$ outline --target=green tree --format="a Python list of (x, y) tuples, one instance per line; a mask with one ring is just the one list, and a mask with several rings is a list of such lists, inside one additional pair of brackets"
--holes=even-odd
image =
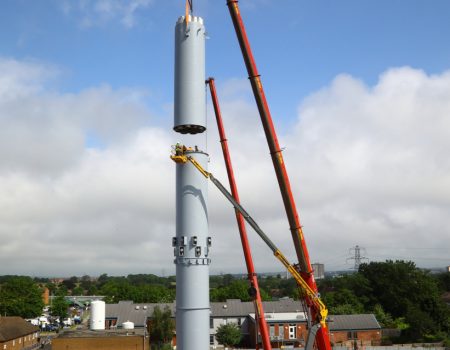
[[(359, 273), (354, 273), (332, 278), (328, 278), (318, 281), (319, 290), (323, 296), (333, 293), (338, 294), (336, 298), (339, 302), (335, 303), (335, 299), (331, 301), (333, 304), (346, 304), (345, 300), (349, 297), (352, 301), (347, 304), (356, 305), (356, 304), (363, 305), (367, 310), (371, 309), (367, 307), (371, 303), (372, 289), (369, 280)], [(348, 295), (348, 291), (350, 291), (352, 295)], [(357, 302), (354, 301), (356, 297)]]
[(296, 300), (298, 300), (299, 296), (299, 288), (297, 283), (294, 278), (289, 278), (287, 279), (283, 279), (279, 280), (279, 287), (281, 296), (285, 296), (290, 297)]
[(106, 273), (104, 273), (100, 275), (97, 280), (98, 288), (102, 287), (110, 278)]
[(435, 321), (425, 312), (418, 307), (414, 305), (410, 305), (407, 310), (405, 320), (409, 326), (405, 331), (408, 338), (414, 341), (426, 341), (426, 337), (427, 337), (438, 332), (439, 328)]
[(131, 274), (127, 276), (127, 279), (130, 283), (131, 284), (135, 286), (144, 285), (155, 285), (168, 286), (169, 284), (168, 279), (166, 278), (157, 276), (153, 274)]
[(76, 286), (78, 282), (78, 277), (74, 276), (73, 276), (68, 279), (63, 280), (62, 284), (63, 284), (68, 288), (66, 289), (71, 290), (76, 287)]
[(55, 293), (56, 296), (64, 296), (68, 295), (68, 291), (67, 287), (63, 284), (60, 284), (57, 289)]
[(13, 276), (5, 280), (5, 281), (0, 287), (0, 314), (10, 316), (19, 316), (25, 318), (32, 318), (41, 314), (44, 304), (42, 298), (42, 291), (30, 277), (20, 276)]
[(385, 312), (381, 305), (380, 304), (376, 304), (374, 308), (373, 312), (377, 320), (383, 328), (396, 328), (392, 317), (389, 313)]
[(210, 288), (214, 289), (222, 286), (223, 277), (219, 275), (213, 275), (209, 277), (210, 283)]
[(49, 290), (50, 295), (52, 295), (56, 292), (57, 288), (56, 284), (52, 282), (48, 282), (46, 285), (46, 286)]
[(175, 291), (171, 290), (166, 287), (159, 285), (143, 285), (135, 287), (135, 297), (134, 301), (142, 303), (168, 303), (172, 302), (175, 298)]
[(228, 285), (224, 287), (212, 289), (210, 295), (211, 301), (225, 301), (228, 299), (238, 299), (242, 301), (248, 301), (253, 300), (249, 294), (249, 285), (248, 281), (242, 280), (234, 280)]
[(444, 272), (446, 273), (441, 273), (436, 276), (437, 279), (439, 283), (440, 288), (442, 292), (450, 292), (450, 272)]
[(108, 303), (116, 303), (122, 300), (135, 300), (133, 293), (133, 287), (129, 283), (124, 277), (112, 277), (104, 284), (102, 286), (100, 290), (101, 295), (105, 295), (105, 301)]
[(50, 283), (50, 279), (49, 278), (39, 277), (34, 277), (33, 280), (36, 284), (37, 283), (43, 284)]
[(174, 321), (171, 316), (171, 310), (167, 306), (163, 311), (157, 306), (153, 310), (152, 319), (150, 333), (150, 338), (152, 343), (156, 343), (160, 345), (170, 343), (173, 337), (175, 326)]
[(355, 294), (351, 290), (344, 288), (325, 294), (323, 297), (323, 301), (327, 306), (331, 314), (356, 314), (364, 312), (364, 306)]
[(76, 286), (76, 287), (72, 289), (72, 295), (77, 296), (85, 295), (84, 294), (84, 289), (80, 286)]
[(98, 290), (96, 286), (93, 283), (87, 290), (87, 295), (96, 295), (98, 294)]
[[(372, 309), (375, 304), (381, 304), (386, 312), (390, 313), (394, 318), (405, 317), (406, 322), (410, 325), (411, 335), (414, 330), (418, 332), (437, 332), (442, 331), (446, 332), (450, 331), (448, 321), (450, 313), (448, 306), (441, 299), (441, 293), (437, 280), (427, 272), (417, 268), (413, 262), (397, 261), (387, 261), (383, 263), (379, 262), (373, 262), (369, 264), (362, 264), (359, 271), (370, 283), (372, 291), (368, 306)], [(418, 315), (424, 315), (422, 318), (423, 322), (420, 325), (413, 321), (414, 317)], [(432, 322), (427, 322), (429, 318)]]
[(85, 275), (81, 277), (80, 282), (80, 286), (85, 290), (89, 290), (93, 285), (93, 281), (92, 283), (91, 278), (89, 275)]
[(360, 265), (359, 272), (337, 278), (327, 279), (320, 281), (319, 290), (324, 301), (331, 313), (350, 313), (373, 312), (384, 327), (395, 328), (402, 330), (401, 341), (435, 341), (443, 338), (442, 334), (449, 334), (450, 328), (450, 310), (440, 297), (448, 287), (449, 277), (445, 274), (434, 276), (423, 270), (417, 268), (413, 262), (403, 261), (389, 261), (383, 262), (374, 262)]
[(428, 276), (422, 271), (416, 268), (414, 262), (396, 261), (387, 261), (385, 262), (372, 262), (369, 264), (361, 264), (359, 270), (359, 274), (363, 275), (369, 282), (372, 288), (367, 305), (372, 308), (377, 304), (381, 304), (385, 310), (395, 317), (399, 317), (404, 316), (409, 304), (426, 303), (425, 299), (429, 300), (437, 296), (437, 289), (433, 279)]
[(60, 319), (66, 318), (68, 314), (68, 310), (69, 304), (64, 297), (65, 296), (56, 296), (52, 302), (51, 311), (52, 316), (56, 316), (60, 317)]
[(231, 283), (236, 280), (235, 279), (231, 274), (225, 274), (222, 279), (223, 286), (227, 286), (231, 284)]
[(269, 293), (264, 289), (260, 287), (259, 290), (260, 288), (260, 296), (263, 302), (264, 301), (268, 301), (272, 300), (272, 299)]
[(238, 344), (241, 341), (242, 337), (241, 331), (239, 327), (239, 326), (234, 323), (227, 323), (229, 324), (225, 324), (218, 327), (216, 333), (216, 338), (218, 342), (226, 347), (233, 347)]

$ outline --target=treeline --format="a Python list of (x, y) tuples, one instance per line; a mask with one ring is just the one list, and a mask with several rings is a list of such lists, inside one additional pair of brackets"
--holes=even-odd
[(330, 314), (344, 314), (373, 313), (384, 328), (396, 328), (401, 330), (401, 336), (393, 341), (398, 342), (415, 341), (420, 342), (449, 341), (450, 323), (450, 307), (443, 301), (443, 296), (450, 291), (450, 273), (444, 273), (433, 275), (423, 270), (417, 268), (413, 262), (397, 261), (388, 261), (384, 262), (374, 262), (361, 265), (357, 273), (321, 281), (319, 287), (323, 300), (329, 309)]
[[(97, 278), (86, 275), (81, 277), (73, 276), (56, 283), (47, 278), (34, 278), (35, 282), (49, 289), (51, 295), (59, 296), (74, 295), (98, 295), (105, 296), (106, 302), (115, 303), (121, 300), (132, 300), (137, 303), (149, 302), (153, 303), (172, 302), (175, 298), (175, 292), (176, 280), (175, 276), (161, 277), (151, 274), (131, 274), (127, 276), (110, 276), (103, 274)], [(251, 301), (248, 281), (241, 276), (234, 276), (230, 274), (210, 276), (210, 300), (215, 302), (224, 301), (228, 299), (239, 299), (243, 301)], [(286, 296), (297, 298), (297, 288), (294, 279), (284, 279), (279, 275), (260, 278), (260, 289), (263, 300), (271, 300), (275, 298)], [(8, 276), (0, 277), (0, 285), (2, 280)]]
[(97, 278), (93, 278), (87, 275), (80, 277), (74, 276), (57, 283), (41, 279), (40, 280), (49, 290), (52, 295), (99, 295), (104, 296), (107, 303), (116, 303), (122, 300), (131, 300), (137, 303), (163, 303), (172, 302), (175, 298), (175, 277), (161, 277), (151, 274), (131, 274), (127, 276), (110, 276), (103, 274)]
[[(445, 293), (450, 296), (450, 273), (432, 274), (417, 268), (412, 262), (398, 261), (363, 263), (358, 272), (318, 281), (319, 291), (331, 314), (374, 313), (383, 327), (401, 329), (401, 336), (394, 341), (438, 341), (448, 339), (450, 328), (450, 315), (449, 306), (442, 300)], [(55, 283), (46, 278), (34, 278), (19, 276), (0, 276), (0, 310), (2, 314), (32, 317), (39, 315), (42, 309), (42, 288), (47, 287), (53, 296), (80, 295), (103, 295), (107, 303), (116, 303), (122, 300), (131, 300), (137, 303), (159, 303), (172, 302), (175, 298), (175, 276), (161, 277), (150, 274), (133, 274), (118, 277), (103, 274), (97, 278), (86, 276), (78, 277), (74, 276)], [(227, 274), (210, 277), (210, 299), (215, 302), (230, 299), (252, 300), (249, 291), (249, 284), (245, 277)], [(263, 300), (271, 300), (288, 296), (298, 300), (299, 293), (296, 283), (292, 278), (286, 279), (279, 275), (259, 278), (259, 285)]]
[[(241, 276), (237, 277), (229, 274), (216, 276), (210, 276), (210, 300), (216, 302), (226, 301), (228, 299), (239, 299), (243, 301), (251, 301), (252, 299), (249, 289), (250, 286), (248, 280)], [(294, 279), (284, 279), (279, 275), (275, 276), (268, 276), (258, 279), (259, 288), (262, 300), (266, 301), (288, 296), (297, 299), (298, 297), (298, 292), (297, 285)]]
[[(98, 277), (93, 277), (86, 275), (81, 277), (73, 276), (57, 282), (53, 279), (37, 277), (33, 279), (27, 276), (0, 276), (0, 286), (6, 282), (19, 277), (24, 277), (33, 282), (41, 288), (47, 287), (51, 295), (58, 296), (75, 295), (100, 295), (105, 296), (107, 302), (117, 302), (121, 300), (132, 300), (136, 302), (169, 302), (175, 299), (175, 276), (161, 277), (151, 274), (131, 274), (127, 276), (110, 276), (103, 274)], [(230, 274), (221, 275), (210, 276), (210, 299), (215, 302), (224, 301), (228, 299), (240, 299), (245, 302), (251, 300), (248, 290), (250, 286), (244, 276), (234, 276)], [(288, 279), (278, 276), (267, 276), (259, 278), (259, 286), (263, 300), (270, 300), (286, 296), (294, 298), (299, 297), (296, 283), (292, 278)]]

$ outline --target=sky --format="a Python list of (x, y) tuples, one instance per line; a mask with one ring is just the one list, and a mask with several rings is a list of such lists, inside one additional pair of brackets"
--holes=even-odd
[[(123, 275), (139, 273), (175, 274), (171, 241), (175, 231), (175, 167), (169, 156), (172, 144), (184, 140), (173, 131), (173, 98), (174, 24), (184, 10), (184, 0), (3, 0), (0, 5), (0, 240), (0, 274), (21, 274), (39, 276)], [(325, 263), (325, 270), (352, 269), (352, 248), (360, 245), (365, 261), (410, 260), (425, 268), (450, 266), (450, 230), (447, 223), (450, 210), (450, 45), (449, 1), (444, 0), (310, 1), (288, 0), (240, 0), (239, 5), (275, 123), (312, 262)], [(215, 78), (242, 204), (291, 261), (295, 263), (295, 253), (266, 142), (225, 0), (194, 0), (194, 13), (204, 18), (208, 37), (206, 74)], [(232, 208), (213, 186), (209, 186), (209, 226), (213, 239), (211, 273), (245, 273), (246, 269)], [(226, 185), (227, 181), (210, 99), (207, 100), (208, 130), (201, 145), (210, 155), (209, 170)], [(248, 233), (257, 272), (276, 272), (284, 269), (249, 227)]]

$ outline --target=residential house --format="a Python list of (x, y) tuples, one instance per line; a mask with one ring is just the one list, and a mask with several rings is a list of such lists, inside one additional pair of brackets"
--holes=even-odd
[(3, 350), (34, 349), (39, 347), (39, 327), (33, 325), (26, 321), (20, 317), (0, 317), (0, 349)]
[(381, 345), (381, 327), (373, 314), (360, 314), (356, 315), (338, 315), (330, 316), (329, 318), (330, 340), (333, 345), (343, 345), (349, 347), (357, 348), (361, 346), (376, 345)]
[[(238, 299), (229, 299), (225, 302), (215, 302), (211, 303), (210, 336), (210, 344), (215, 346), (219, 345), (215, 337), (218, 326), (228, 323), (235, 323), (240, 326), (243, 337), (243, 343), (251, 347), (255, 347), (256, 342), (260, 343), (260, 337), (256, 338), (257, 330), (257, 324), (254, 313), (255, 309), (253, 302), (243, 302)], [(306, 317), (300, 303), (289, 298), (284, 298), (277, 301), (269, 301), (263, 302), (263, 307), (267, 323), (275, 321), (278, 316), (290, 313), (301, 314), (303, 322), (306, 322)], [(272, 339), (275, 343), (278, 339), (272, 337)], [(275, 328), (269, 330), (274, 332)], [(275, 322), (271, 324), (275, 327)]]

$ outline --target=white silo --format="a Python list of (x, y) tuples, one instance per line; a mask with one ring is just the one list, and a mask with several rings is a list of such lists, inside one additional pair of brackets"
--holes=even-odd
[(128, 321), (122, 323), (122, 328), (127, 330), (131, 330), (134, 329), (134, 323), (128, 320)]
[(104, 330), (105, 328), (105, 302), (100, 300), (96, 300), (91, 303), (90, 329), (93, 330)]

